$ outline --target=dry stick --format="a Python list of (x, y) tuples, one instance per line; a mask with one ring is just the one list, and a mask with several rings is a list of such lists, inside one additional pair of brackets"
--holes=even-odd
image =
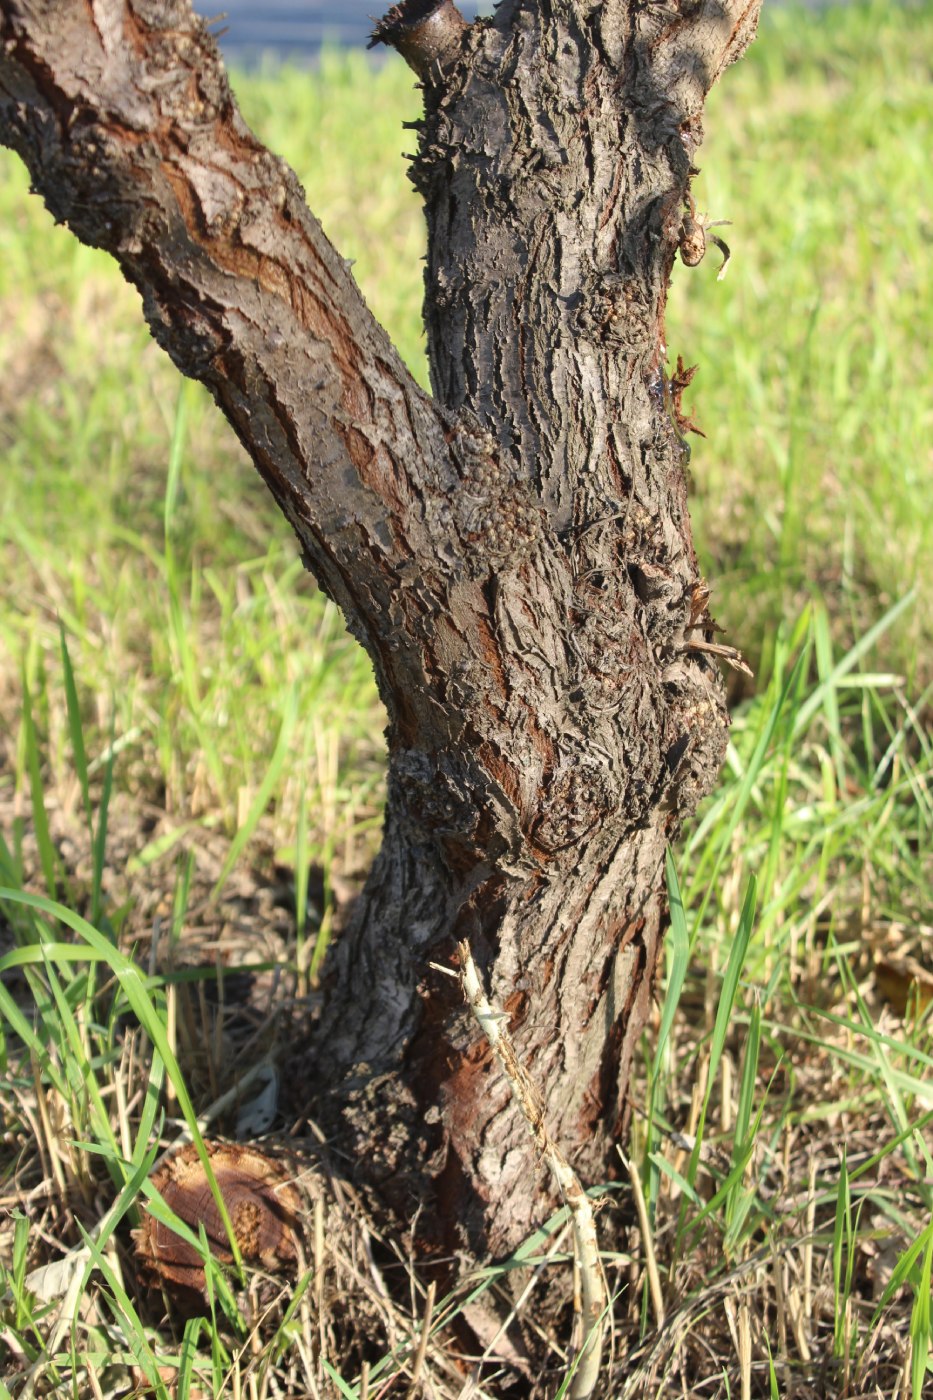
[(751, 1400), (751, 1369), (752, 1357), (750, 1313), (747, 1299), (743, 1299), (739, 1307), (738, 1320), (739, 1354), (741, 1373), (741, 1394), (742, 1400)]
[(313, 1227), (314, 1276), (315, 1306), (318, 1322), (320, 1357), (326, 1355), (327, 1343), (325, 1299), (325, 1220), (323, 1195), (318, 1195), (314, 1200)]
[(777, 1254), (772, 1237), (769, 1241), (770, 1246), (777, 1321), (778, 1347), (779, 1354), (786, 1366), (788, 1359), (787, 1307), (784, 1275), (785, 1269), (785, 1260)]
[(658, 1330), (663, 1327), (665, 1316), (663, 1293), (654, 1245), (651, 1224), (638, 1167), (634, 1161), (626, 1161), (620, 1151), (620, 1157), (629, 1172), (642, 1238), (651, 1297)]
[(410, 1386), (408, 1394), (411, 1400), (416, 1396), (429, 1342), (436, 1291), (436, 1281), (432, 1280), (428, 1286), (420, 1338), (412, 1369)]
[[(803, 1255), (803, 1270), (804, 1274), (803, 1293), (803, 1315), (801, 1329), (801, 1334), (808, 1344), (811, 1331), (813, 1312), (812, 1278), (813, 1274), (813, 1243), (815, 1231), (817, 1166), (815, 1157), (811, 1151), (808, 1172), (808, 1200), (805, 1221), (806, 1234)], [(810, 1359), (802, 1347), (801, 1353), (805, 1361)], [(807, 1344), (806, 1352), (810, 1351)]]
[(492, 1049), (502, 1066), (539, 1151), (551, 1168), (562, 1196), (570, 1211), (576, 1258), (580, 1273), (582, 1298), (580, 1312), (583, 1342), (569, 1390), (570, 1400), (586, 1400), (595, 1388), (600, 1367), (607, 1300), (599, 1258), (595, 1220), (590, 1202), (577, 1176), (547, 1131), (541, 1098), (525, 1067), (519, 1061), (501, 1013), (494, 1012), (485, 994), (468, 943), (465, 939), (458, 946), (464, 995)]

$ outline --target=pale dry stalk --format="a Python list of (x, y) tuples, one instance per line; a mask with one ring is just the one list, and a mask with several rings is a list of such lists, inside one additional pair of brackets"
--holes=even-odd
[(506, 1073), (514, 1097), (527, 1123), (536, 1147), (551, 1169), (562, 1197), (570, 1210), (576, 1263), (580, 1274), (579, 1313), (582, 1341), (569, 1389), (571, 1400), (587, 1400), (595, 1387), (599, 1372), (607, 1306), (607, 1296), (599, 1257), (596, 1225), (592, 1205), (578, 1177), (548, 1132), (542, 1099), (527, 1070), (518, 1058), (506, 1027), (504, 1014), (494, 1010), (485, 994), (468, 943), (464, 940), (458, 946), (464, 995), (490, 1046)]

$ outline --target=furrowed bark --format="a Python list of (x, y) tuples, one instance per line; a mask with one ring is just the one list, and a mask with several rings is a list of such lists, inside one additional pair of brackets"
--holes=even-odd
[[(429, 239), (425, 307), (433, 390), (448, 409), (467, 408), (542, 506), (552, 535), (523, 564), (494, 560), (503, 511), (491, 481), (471, 489), (480, 551), (492, 563), (490, 635), (468, 669), (443, 670), (456, 751), (476, 753), (518, 810), (519, 844), (498, 812), (492, 823), (508, 850), (497, 858), (487, 829), (463, 877), (451, 859), (439, 887), (390, 857), (399, 912), (425, 902), (415, 919), (402, 911), (396, 939), (379, 920), (387, 881), (378, 872), (364, 897), (358, 930), (380, 926), (379, 942), (362, 933), (344, 945), (344, 987), (368, 984), (389, 948), (392, 996), (408, 1094), (392, 1096), (394, 1140), (419, 1143), (421, 1174), (413, 1177), (410, 1154), (383, 1154), (400, 1209), (433, 1198), (446, 1229), (436, 1239), (448, 1250), (479, 1242), (496, 1252), (514, 1246), (549, 1206), (543, 1174), (530, 1190), (528, 1150), (504, 1082), (490, 1082), (488, 1056), (439, 1059), (436, 1048), (462, 1040), (452, 988), (426, 965), (449, 959), (451, 927), (483, 955), (494, 1003), (508, 1009), (517, 1051), (546, 1089), (554, 1135), (586, 1178), (604, 1177), (628, 1117), (627, 1082), (648, 1011), (664, 913), (662, 867), (665, 845), (715, 779), (724, 752), (727, 723), (719, 674), (697, 647), (713, 637), (686, 508), (686, 449), (665, 371), (664, 306), (683, 221), (705, 93), (753, 35), (758, 6), (501, 5), (493, 21), (461, 32), (443, 3), (395, 7), (376, 35), (397, 45), (423, 81), (426, 111), (412, 177), (424, 196)], [(331, 1003), (341, 1056), (379, 1065), (393, 1061), (372, 1031), (373, 1021), (346, 996)], [(408, 758), (390, 747), (390, 825), (417, 808)], [(427, 16), (457, 38), (441, 55), (416, 48)], [(449, 824), (462, 835), (467, 808), (456, 782)], [(356, 1119), (363, 1143), (372, 1109), (362, 1089)], [(427, 769), (424, 783), (437, 797), (437, 769)], [(437, 1120), (425, 1123), (424, 1104), (437, 1104)]]
[(383, 847), (336, 960), (312, 1073), (321, 1113), (342, 1120), (363, 1170), (403, 1218), (423, 1207), (418, 1236), (436, 1253), (511, 1249), (553, 1203), (545, 1178), (531, 1180), (528, 1144), (486, 1050), (475, 1045), (455, 984), (429, 967), (450, 964), (458, 939), (468, 938), (495, 1003), (507, 1009), (516, 1050), (545, 1091), (552, 1134), (585, 1179), (604, 1176), (627, 1118), (626, 1084), (649, 1004), (662, 927), (663, 848), (714, 781), (724, 752), (727, 719), (720, 676), (703, 648), (714, 636), (687, 518), (684, 439), (665, 365), (664, 302), (682, 226), (705, 92), (753, 36), (759, 0), (523, 0), (505, 0), (492, 20), (466, 25), (450, 1), (397, 5), (376, 32), (403, 51), (425, 86), (425, 116), (412, 175), (424, 197), (429, 239), (425, 309), (434, 399), (417, 388), (305, 204), (295, 175), (256, 141), (238, 114), (213, 44), (184, 0), (0, 0), (0, 139), (20, 152), (53, 213), (85, 241), (109, 249), (140, 292), (153, 333), (181, 370), (208, 385), (296, 531), (307, 563), (369, 652), (389, 715), (388, 802)]

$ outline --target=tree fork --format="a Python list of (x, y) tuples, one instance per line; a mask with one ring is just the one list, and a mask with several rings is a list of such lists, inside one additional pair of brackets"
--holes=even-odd
[(426, 109), (411, 173), (424, 198), (428, 230), (425, 313), (434, 398), (417, 387), (307, 207), (294, 173), (256, 141), (237, 111), (213, 42), (185, 0), (0, 0), (0, 139), (20, 152), (53, 214), (86, 242), (107, 248), (139, 291), (153, 333), (182, 371), (208, 385), (296, 531), (306, 562), (370, 654), (389, 717), (388, 801), (383, 846), (336, 960), (314, 1058), (318, 1100), (331, 1123), (341, 1113), (367, 1172), (403, 1217), (424, 1206), (418, 1234), (433, 1251), (511, 1249), (552, 1201), (530, 1178), (528, 1143), (482, 1048), (475, 1045), (456, 987), (429, 964), (450, 965), (458, 939), (468, 938), (494, 1002), (508, 1011), (515, 1048), (545, 1092), (553, 1135), (584, 1177), (603, 1177), (626, 1121), (628, 1074), (648, 1009), (663, 924), (663, 849), (715, 780), (725, 749), (727, 720), (721, 678), (706, 651), (714, 636), (687, 518), (684, 444), (665, 371), (664, 307), (709, 86), (753, 37), (760, 0), (503, 0), (493, 19), (466, 24), (450, 2), (395, 6), (376, 32), (411, 61), (423, 83)]

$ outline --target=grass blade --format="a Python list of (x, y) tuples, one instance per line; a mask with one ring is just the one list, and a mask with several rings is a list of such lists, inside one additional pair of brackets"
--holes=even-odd
[(105, 763), (103, 784), (98, 811), (96, 830), (93, 835), (92, 856), (92, 899), (90, 921), (96, 928), (101, 921), (101, 905), (103, 872), (105, 867), (109, 809), (113, 785), (114, 755), (114, 742), (115, 734), (112, 722), (110, 742)]
[(911, 1378), (912, 1400), (923, 1400), (924, 1385), (927, 1374), (933, 1369), (933, 1355), (931, 1349), (931, 1281), (933, 1270), (933, 1235), (930, 1236), (924, 1250), (919, 1282), (916, 1288), (910, 1323), (911, 1351)]
[(652, 1077), (657, 1077), (661, 1060), (673, 1023), (685, 981), (689, 960), (689, 937), (681, 892), (671, 851), (668, 847), (665, 857), (665, 864), (670, 916), (670, 928), (665, 941), (670, 954), (667, 986), (653, 1064)]
[(878, 640), (897, 620), (915, 600), (916, 590), (912, 588), (872, 626), (868, 629), (799, 707), (794, 718), (794, 732), (796, 736), (803, 733), (818, 710), (825, 707), (828, 693), (836, 688), (838, 684), (872, 648)]
[(166, 551), (170, 548), (170, 543), (179, 491), (182, 465), (187, 436), (191, 389), (188, 381), (182, 380), (179, 387), (169, 455), (163, 510), (163, 526)]
[[(137, 965), (124, 956), (112, 943), (82, 918), (55, 901), (14, 890), (0, 888), (0, 899), (33, 907), (71, 928), (86, 943), (85, 958), (91, 953), (108, 964), (136, 1017), (159, 1053), (171, 1078), (178, 1102), (192, 1137), (227, 1235), (238, 1273), (242, 1278), (243, 1267), (242, 1257), (226, 1204), (217, 1184), (208, 1152), (205, 1148), (194, 1107), (175, 1055), (170, 1045), (163, 1020), (152, 1003), (143, 975)], [(27, 954), (38, 950), (14, 951), (0, 959), (0, 973), (8, 966), (19, 965)]]
[(852, 1227), (851, 1195), (849, 1183), (846, 1148), (843, 1146), (837, 1190), (833, 1237), (832, 1254), (834, 1296), (834, 1332), (833, 1355), (841, 1359), (846, 1349), (846, 1310), (847, 1298), (844, 1286), (843, 1263), (851, 1247)]
[(93, 824), (89, 785), (88, 768), (79, 703), (73, 668), (68, 647), (64, 625), (60, 621), (59, 629), (68, 724), (75, 770), (78, 777), (89, 832), (93, 833)]
[(264, 812), (275, 789), (291, 747), (291, 740), (297, 720), (297, 691), (293, 686), (288, 693), (277, 741), (263, 781), (250, 807), (246, 818), (232, 842), (219, 877), (212, 891), (212, 898), (216, 898), (224, 885)]
[(34, 829), (39, 852), (41, 866), (48, 894), (53, 900), (56, 896), (56, 856), (51, 840), (43, 788), (38, 740), (33, 715), (32, 700), (25, 672), (22, 679), (23, 693), (22, 721), (24, 733), (26, 762), (29, 778)]
[[(731, 946), (712, 1035), (706, 1088), (694, 1145), (686, 1173), (690, 1186), (694, 1188), (702, 1149), (708, 1107), (732, 1018), (740, 977), (745, 961), (753, 928), (757, 895), (757, 884), (754, 875), (750, 875), (736, 933)], [(683, 1212), (677, 1229), (679, 1234), (683, 1225)]]

